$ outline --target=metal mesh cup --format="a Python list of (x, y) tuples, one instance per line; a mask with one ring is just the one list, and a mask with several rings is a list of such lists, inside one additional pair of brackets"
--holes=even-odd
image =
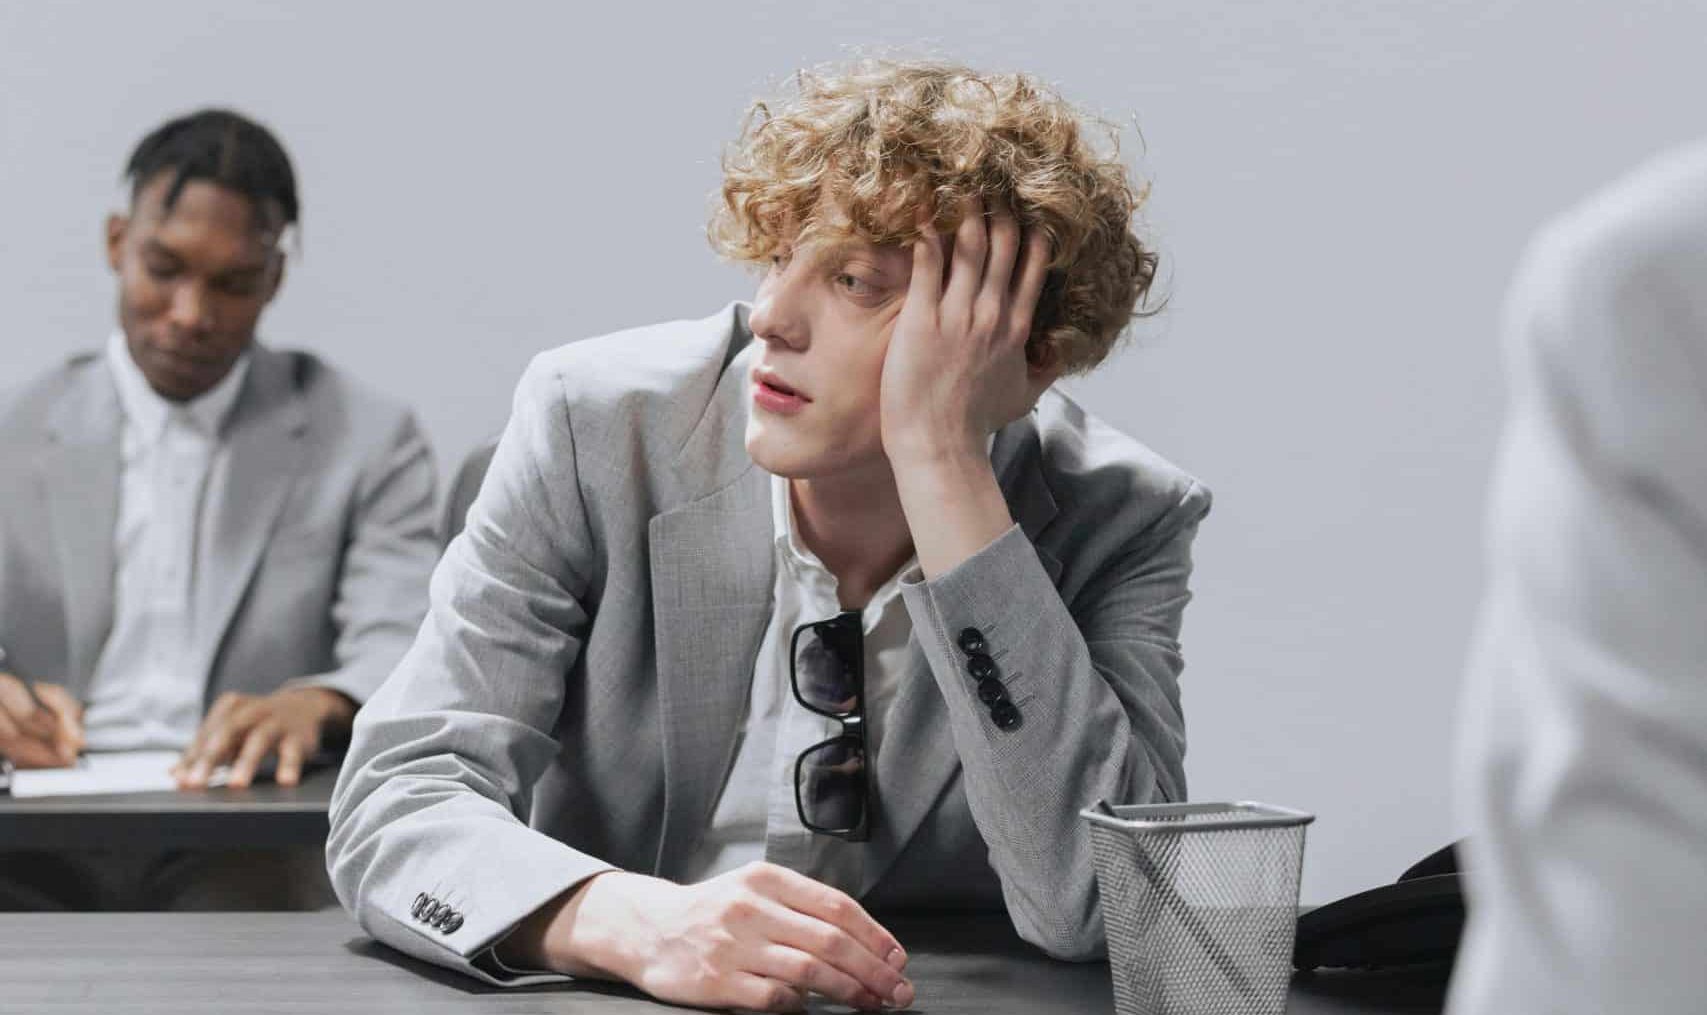
[(1106, 803), (1080, 812), (1089, 823), (1108, 942), (1117, 1015), (1278, 1015), (1285, 1011), (1306, 825), (1315, 819), (1306, 813), (1254, 803), (1205, 803), (1107, 807)]

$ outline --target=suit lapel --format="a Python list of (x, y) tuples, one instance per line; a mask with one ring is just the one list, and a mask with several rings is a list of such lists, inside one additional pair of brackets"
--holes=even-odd
[(77, 696), (84, 696), (113, 622), (115, 561), (114, 542), (118, 508), (121, 414), (113, 382), (103, 359), (94, 359), (84, 368), (67, 397), (58, 403), (48, 425), (49, 445), (39, 468), (49, 523), (61, 566), (69, 669), (62, 677)]
[[(920, 629), (916, 624), (909, 642), (908, 660), (897, 691), (882, 719), (884, 724), (874, 766), (876, 776), (873, 791), (880, 818), (873, 825), (860, 887), (862, 897), (876, 887), (939, 800), (946, 786), (961, 767), (950, 734), (948, 709), (918, 638)], [(1041, 448), (1033, 419), (1028, 416), (1002, 430), (992, 450), (992, 463), (1013, 515), (1034, 546), (1052, 581), (1059, 582), (1060, 563), (1038, 545), (1038, 536), (1058, 510), (1041, 472)]]
[[(758, 647), (773, 612), (774, 538), (769, 495), (770, 476), (752, 463), (744, 448), (748, 355), (736, 355), (725, 366), (711, 404), (673, 463), (684, 484), (685, 503), (652, 518), (648, 526), (663, 757), (666, 782), (664, 822), (656, 869), (665, 876), (680, 876), (704, 832), (735, 747), (737, 730), (745, 714)], [(737, 319), (730, 351), (743, 352), (744, 322)]]
[(209, 475), (197, 548), (198, 573), (195, 591), (195, 640), (201, 652), (196, 661), (197, 675), (205, 684), (210, 678), (219, 650), (301, 467), (308, 421), (306, 409), (297, 395), (289, 358), (256, 345), (246, 385), (233, 411)]

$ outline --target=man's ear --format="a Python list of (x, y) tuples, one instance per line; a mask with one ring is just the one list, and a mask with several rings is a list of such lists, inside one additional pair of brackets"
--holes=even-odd
[(282, 287), (285, 278), (287, 258), (282, 250), (276, 252), (272, 255), (274, 264), (270, 272), (269, 287), (265, 302), (270, 302), (278, 293)]
[(116, 273), (120, 272), (122, 261), (122, 244), (128, 230), (129, 220), (128, 216), (115, 212), (108, 215), (105, 224), (105, 241), (107, 258), (110, 268)]
[(1027, 342), (1025, 349), (1029, 402), (1034, 405), (1038, 397), (1061, 377), (1063, 370), (1055, 347), (1035, 337)]

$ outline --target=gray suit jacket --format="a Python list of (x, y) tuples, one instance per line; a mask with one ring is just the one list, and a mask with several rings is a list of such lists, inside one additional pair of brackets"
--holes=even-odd
[[(263, 694), (296, 677), (337, 689), (361, 703), (372, 693), (405, 651), (425, 609), (426, 585), (436, 558), (433, 463), (410, 413), (307, 354), (273, 351), (258, 344), (210, 472), (197, 557), (195, 667), (183, 676), (204, 686), (207, 703), (224, 690)], [(86, 690), (112, 624), (122, 411), (104, 356), (85, 354), (0, 400), (0, 643), (8, 651), (7, 669), (25, 678), (65, 683), (79, 696)]]
[[(583, 878), (613, 866), (679, 879), (706, 827), (735, 745), (761, 638), (772, 611), (774, 553), (768, 477), (744, 452), (750, 334), (739, 303), (707, 320), (670, 323), (573, 344), (537, 357), (522, 379), (508, 426), (466, 524), (434, 574), (429, 616), (408, 656), (362, 712), (334, 798), (328, 859), (340, 897), (372, 935), (412, 954), (494, 980), (486, 949), (524, 916)], [(1054, 392), (995, 439), (992, 458), (1018, 525), (951, 573), (903, 587), (915, 631), (910, 661), (888, 713), (875, 768), (876, 817), (858, 894), (870, 905), (1005, 906), (1019, 932), (1055, 955), (1087, 957), (1104, 947), (1090, 854), (1077, 810), (1100, 797), (1129, 802), (1184, 796), (1179, 629), (1188, 594), (1189, 546), (1210, 499), (1202, 486)], [(967, 626), (982, 629), (1023, 722), (1002, 731), (977, 700), (954, 637)]]

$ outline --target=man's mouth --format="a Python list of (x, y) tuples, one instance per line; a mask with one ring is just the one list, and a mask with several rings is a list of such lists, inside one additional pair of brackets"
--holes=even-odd
[(775, 375), (767, 372), (755, 373), (754, 381), (761, 387), (789, 398), (795, 398), (804, 401), (812, 401), (809, 397), (805, 395), (798, 389), (787, 383)]

